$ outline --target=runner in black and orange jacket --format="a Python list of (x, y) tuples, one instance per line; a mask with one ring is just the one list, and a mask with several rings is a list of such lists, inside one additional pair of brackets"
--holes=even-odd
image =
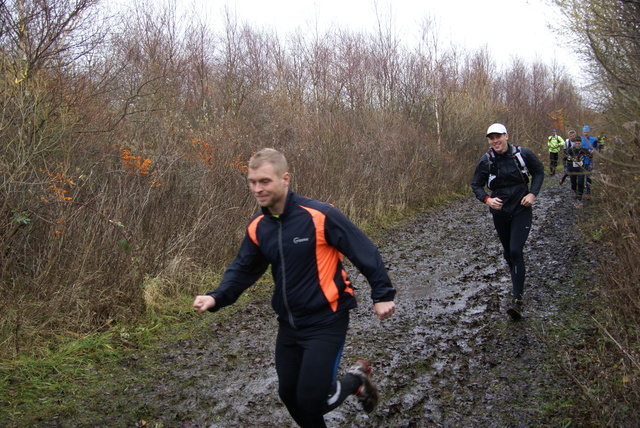
[(215, 311), (236, 301), (243, 291), (259, 279), (270, 265), (275, 284), (272, 306), (278, 315), (279, 327), (276, 342), (276, 369), (279, 380), (279, 395), (294, 419), (301, 427), (326, 427), (323, 415), (337, 407), (351, 394), (356, 394), (367, 412), (373, 411), (378, 400), (376, 387), (370, 380), (371, 371), (367, 362), (360, 361), (338, 380), (336, 374), (344, 345), (349, 322), (349, 310), (357, 307), (353, 289), (342, 263), (343, 253), (367, 279), (370, 285), (374, 312), (381, 320), (390, 317), (395, 311), (394, 297), (395, 293), (377, 248), (349, 219), (333, 206), (297, 195), (288, 188), (290, 179), (284, 156), (274, 149), (262, 149), (251, 158), (247, 177), (250, 189), (263, 210), (250, 220), (237, 256), (227, 269), (218, 288), (202, 296), (196, 296), (193, 306), (198, 312)]

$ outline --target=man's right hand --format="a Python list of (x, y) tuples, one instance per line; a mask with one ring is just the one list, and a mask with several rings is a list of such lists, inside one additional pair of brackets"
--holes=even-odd
[(500, 210), (502, 209), (503, 201), (499, 198), (491, 198), (487, 199), (486, 204), (491, 208), (495, 210)]
[(193, 303), (194, 308), (198, 313), (202, 313), (215, 306), (215, 300), (212, 296), (206, 295), (196, 296), (196, 297)]

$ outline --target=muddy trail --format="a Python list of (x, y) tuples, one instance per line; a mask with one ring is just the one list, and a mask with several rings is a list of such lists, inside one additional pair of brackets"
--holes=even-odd
[[(381, 323), (372, 315), (368, 286), (362, 276), (354, 272), (352, 277), (360, 305), (354, 312), (340, 370), (344, 370), (357, 358), (370, 360), (382, 398), (376, 412), (366, 415), (352, 397), (325, 418), (329, 427), (514, 426), (589, 426), (588, 408), (578, 386), (562, 368), (559, 349), (581, 340), (570, 335), (557, 343), (546, 331), (564, 324), (565, 317), (588, 316), (585, 291), (574, 283), (570, 261), (580, 252), (573, 224), (588, 206), (575, 206), (569, 188), (556, 185), (546, 186), (535, 203), (533, 227), (525, 250), (527, 263), (524, 318), (514, 323), (506, 314), (511, 282), (487, 208), (472, 198), (461, 199), (389, 232), (377, 241), (398, 292), (396, 316)], [(100, 392), (82, 399), (84, 403), (73, 415), (45, 420), (41, 426), (295, 427), (277, 395), (277, 381), (273, 358), (276, 322), (269, 306), (269, 294), (257, 288), (252, 293), (247, 304), (225, 315), (205, 314), (194, 320), (187, 335), (176, 332), (174, 340), (170, 335), (157, 351), (132, 354), (118, 369), (100, 374), (105, 381)]]

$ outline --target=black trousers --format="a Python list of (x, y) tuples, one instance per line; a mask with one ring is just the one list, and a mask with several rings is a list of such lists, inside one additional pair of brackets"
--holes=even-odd
[(512, 297), (515, 299), (521, 299), (523, 293), (525, 278), (524, 246), (529, 234), (532, 221), (532, 209), (529, 207), (519, 211), (514, 216), (509, 216), (493, 214), (494, 225), (504, 250), (503, 255), (509, 266), (512, 280)]
[(579, 200), (581, 200), (583, 196), (585, 189), (586, 179), (585, 181), (586, 176), (583, 170), (579, 170), (577, 171), (572, 171), (571, 180), (571, 188), (574, 193)]
[(328, 326), (315, 326), (299, 329), (295, 329), (284, 323), (280, 323), (276, 343), (276, 369), (279, 380), (279, 395), (296, 423), (303, 428), (326, 428), (323, 415), (339, 406), (350, 395), (354, 393), (362, 383), (360, 378), (348, 374), (336, 381), (336, 376), (346, 337), (350, 315), (346, 312)]
[(552, 176), (555, 172), (558, 162), (559, 154), (556, 152), (549, 152), (550, 158), (550, 172)]
[(586, 165), (585, 166), (585, 172), (586, 170), (585, 177), (585, 194), (590, 195), (591, 193), (591, 187), (592, 181), (590, 175), (590, 171), (594, 170), (593, 169), (593, 165), (594, 164), (590, 163)]

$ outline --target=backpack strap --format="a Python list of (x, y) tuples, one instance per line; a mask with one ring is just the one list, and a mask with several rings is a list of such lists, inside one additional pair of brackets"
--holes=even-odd
[(491, 184), (493, 180), (497, 177), (497, 170), (495, 167), (496, 163), (495, 162), (495, 154), (492, 149), (489, 149), (486, 154), (488, 163), (489, 175), (487, 183), (487, 187), (491, 190)]
[(522, 178), (524, 183), (528, 185), (529, 179), (529, 172), (527, 168), (519, 146), (515, 145), (512, 145), (511, 154), (513, 159), (517, 166)]

